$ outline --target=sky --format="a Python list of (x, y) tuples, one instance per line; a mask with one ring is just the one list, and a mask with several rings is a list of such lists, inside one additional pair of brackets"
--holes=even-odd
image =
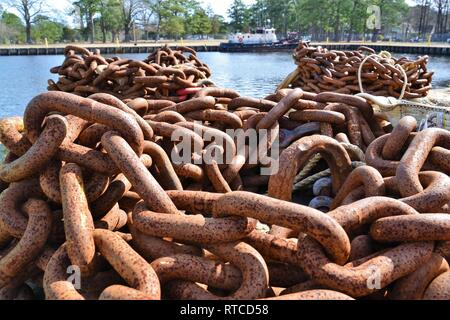
[[(221, 15), (225, 17), (227, 17), (227, 11), (233, 1), (234, 0), (203, 0), (206, 6), (207, 5), (211, 5), (213, 9), (216, 13)], [(248, 5), (256, 2), (255, 0), (244, 0), (242, 1)], [(410, 5), (415, 5), (415, 1), (413, 0), (406, 0), (406, 2)], [(284, 0), (279, 0), (282, 1)]]
[[(70, 25), (72, 19), (69, 17), (63, 17), (67, 11), (71, 6), (71, 0), (46, 0), (48, 4), (50, 12), (53, 12), (53, 17), (58, 17), (64, 20), (68, 19), (67, 21)], [(227, 19), (227, 11), (233, 1), (234, 0), (199, 0), (204, 3), (206, 9), (209, 4), (215, 13), (223, 16)], [(247, 5), (252, 4), (256, 1), (254, 0), (243, 0)], [(414, 0), (406, 0), (407, 4), (414, 5)]]
[[(230, 6), (233, 1), (234, 0), (199, 0), (205, 4), (205, 9), (208, 5), (212, 5), (211, 6), (215, 12), (216, 13), (225, 16), (227, 16), (227, 10)], [(69, 7), (72, 1), (68, 0), (47, 0), (48, 4), (53, 8), (62, 11)], [(255, 2), (255, 0), (242, 0), (247, 4), (251, 4)]]
[[(204, 6), (210, 5), (216, 13), (222, 15), (226, 17), (227, 15), (227, 10), (230, 6), (233, 1), (234, 0), (200, 0), (206, 5)], [(68, 7), (69, 6), (71, 1), (67, 0), (48, 0), (49, 3), (55, 8), (63, 10), (63, 9)], [(255, 2), (255, 0), (243, 0), (247, 5)], [(414, 4), (414, 0), (405, 0), (408, 4), (412, 5)]]
[[(48, 10), (51, 16), (55, 17), (68, 22), (69, 24), (73, 23), (71, 16), (64, 17), (67, 12), (71, 7), (72, 0), (45, 0), (48, 4)], [(215, 13), (223, 16), (227, 19), (227, 11), (233, 1), (234, 0), (200, 0), (204, 5), (206, 9), (210, 5)], [(243, 0), (244, 3), (248, 5), (255, 3), (255, 0)]]
[[(206, 5), (204, 6), (211, 5), (216, 14), (219, 14), (225, 17), (227, 17), (227, 11), (233, 1), (234, 0), (203, 0), (203, 3)], [(256, 1), (252, 0), (244, 0), (243, 2), (248, 5), (253, 3)]]
[[(226, 17), (227, 15), (227, 10), (230, 6), (233, 1), (234, 0), (203, 0), (203, 1), (206, 5), (210, 4), (213, 8), (216, 13), (222, 15)], [(244, 3), (248, 4), (252, 4), (256, 2), (255, 0), (244, 0)], [(410, 5), (415, 5), (415, 1), (413, 0), (406, 0), (406, 2)], [(279, 0), (282, 1), (284, 0)]]

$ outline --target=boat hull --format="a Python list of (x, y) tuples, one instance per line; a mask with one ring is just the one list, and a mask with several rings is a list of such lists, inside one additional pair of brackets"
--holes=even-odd
[(219, 47), (219, 52), (272, 52), (288, 50), (290, 51), (295, 49), (299, 43), (282, 43), (260, 44), (245, 44), (225, 43), (221, 43)]

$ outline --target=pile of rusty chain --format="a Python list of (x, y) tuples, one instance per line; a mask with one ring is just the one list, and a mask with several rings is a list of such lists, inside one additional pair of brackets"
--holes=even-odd
[(208, 78), (212, 75), (209, 67), (200, 61), (194, 49), (187, 47), (179, 47), (172, 49), (167, 46), (156, 49), (148, 58), (143, 61), (115, 57), (111, 58), (102, 57), (99, 50), (92, 52), (85, 48), (74, 46), (66, 46), (65, 51), (65, 60), (62, 65), (51, 69), (51, 73), (58, 74), (59, 78), (56, 83), (52, 80), (48, 81), (48, 90), (68, 92), (85, 97), (97, 93), (108, 93), (122, 100), (140, 97), (150, 99), (162, 99), (180, 102), (186, 100), (202, 88), (213, 85)]
[(401, 68), (406, 72), (407, 80), (404, 97), (407, 99), (418, 98), (426, 96), (431, 88), (433, 72), (427, 71), (428, 56), (420, 57), (414, 61), (404, 57), (399, 58), (376, 56), (374, 50), (363, 46), (354, 51), (346, 51), (330, 50), (320, 47), (310, 47), (307, 43), (301, 42), (293, 54), (297, 68), (294, 79), (290, 82), (292, 88), (301, 88), (306, 91), (317, 92), (335, 92), (349, 94), (361, 93), (360, 82), (357, 75), (362, 62), (361, 79), (364, 92), (380, 96), (391, 96), (399, 99), (405, 83), (405, 78)]
[[(204, 88), (188, 101), (177, 103), (166, 100), (135, 99), (126, 104), (108, 94), (95, 94), (86, 98), (63, 92), (42, 93), (30, 102), (23, 117), (3, 119), (0, 124), (0, 140), (10, 151), (0, 171), (3, 191), (0, 195), (0, 299), (33, 299), (36, 289), (42, 288), (46, 299), (238, 299), (450, 299), (450, 180), (449, 176), (450, 132), (440, 129), (430, 129), (417, 133), (414, 119), (404, 118), (394, 129), (361, 98), (337, 93), (310, 93), (297, 89), (284, 89), (263, 99), (243, 97), (231, 89)], [(258, 157), (256, 164), (250, 161), (254, 143), (267, 149), (275, 149), (276, 137), (280, 138), (279, 169), (269, 176), (260, 173), (269, 164)], [(328, 168), (329, 176), (316, 181), (312, 189), (293, 191), (299, 175), (307, 177)], [(247, 140), (242, 146), (225, 132), (230, 129), (263, 135), (268, 139)], [(174, 162), (173, 157), (184, 139), (194, 148), (181, 150), (192, 162)], [(208, 154), (231, 155), (231, 161), (194, 162)]]

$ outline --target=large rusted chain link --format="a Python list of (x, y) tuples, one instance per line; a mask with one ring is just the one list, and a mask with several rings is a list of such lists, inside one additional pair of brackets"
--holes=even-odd
[[(445, 212), (445, 205), (450, 197), (449, 185), (450, 181), (448, 176), (442, 173), (434, 171), (424, 171), (419, 174), (419, 179), (424, 187), (424, 191), (409, 197), (398, 199), (401, 201), (409, 205), (418, 211), (423, 213), (440, 212)], [(387, 178), (384, 178), (381, 183), (387, 194), (395, 195), (399, 194), (398, 181), (396, 177), (391, 177)], [(350, 204), (365, 197), (365, 191), (362, 186), (354, 189), (349, 193), (347, 195), (342, 202), (342, 205)]]
[(86, 97), (92, 94), (108, 93), (122, 100), (140, 97), (147, 99), (164, 99), (179, 102), (187, 99), (203, 87), (213, 85), (208, 78), (212, 75), (209, 67), (200, 61), (194, 49), (181, 47), (177, 48), (162, 47), (158, 48), (143, 61), (129, 59), (111, 58), (104, 58), (99, 54), (80, 47), (68, 46), (65, 51), (65, 60), (62, 65), (51, 69), (52, 73), (60, 75), (58, 81), (49, 80), (48, 90), (69, 92)]
[(419, 213), (411, 207), (400, 201), (391, 198), (383, 197), (372, 197), (363, 199), (351, 204), (352, 205), (340, 206), (327, 214), (333, 218), (336, 221), (348, 232), (355, 231), (360, 227), (374, 222), (379, 219), (392, 216), (401, 215), (418, 215)]
[(312, 300), (316, 301), (327, 300), (354, 300), (353, 298), (342, 293), (336, 291), (326, 290), (307, 290), (302, 292), (283, 295), (278, 297), (272, 298), (260, 299), (263, 300)]
[[(131, 287), (124, 286), (123, 283), (115, 278), (117, 284), (111, 284), (109, 280), (103, 286), (103, 290), (98, 298), (106, 300), (116, 299), (135, 300), (152, 300), (160, 298), (160, 290), (159, 281), (155, 273), (149, 264), (141, 257), (118, 235), (109, 231), (103, 230), (96, 230), (94, 234), (96, 245), (101, 253), (110, 264)], [(55, 253), (50, 260), (46, 269), (43, 282), (46, 298), (53, 300), (83, 300), (91, 294), (85, 291), (79, 292), (72, 283), (66, 280), (66, 269), (70, 264), (69, 258), (66, 249), (66, 245), (62, 245)]]
[(3, 165), (0, 171), (0, 179), (6, 182), (16, 182), (30, 177), (34, 175), (45, 166), (58, 150), (61, 144), (66, 137), (67, 131), (67, 123), (64, 117), (54, 115), (56, 116), (48, 117), (46, 126), (39, 137), (28, 151), (18, 159), (10, 163)]
[(127, 140), (133, 148), (139, 155), (142, 153), (143, 133), (134, 117), (127, 113), (105, 104), (99, 103), (93, 100), (79, 97), (62, 92), (48, 92), (39, 95), (32, 100), (28, 105), (24, 115), (24, 124), (27, 136), (30, 141), (34, 143), (37, 139), (41, 131), (41, 126), (44, 119), (47, 114), (52, 111), (57, 111), (74, 115), (89, 121), (103, 124), (119, 131)]
[(84, 272), (88, 272), (88, 269), (93, 262), (95, 253), (94, 236), (93, 237), (94, 228), (94, 224), (92, 216), (89, 210), (88, 203), (84, 190), (83, 179), (81, 169), (77, 164), (65, 164), (61, 169), (59, 176), (60, 180), (62, 205), (64, 222), (64, 228), (66, 236), (67, 252), (72, 263), (80, 267)]
[(375, 286), (370, 286), (370, 280), (375, 272), (378, 274), (378, 281), (380, 281), (380, 287), (384, 287), (392, 282), (413, 272), (430, 258), (433, 250), (433, 242), (418, 242), (403, 244), (390, 250), (375, 256), (361, 264), (346, 266), (339, 266), (329, 261), (319, 244), (313, 240), (307, 238), (301, 241), (298, 248), (302, 261), (301, 267), (316, 281), (328, 287), (348, 294), (354, 297), (366, 296), (377, 290)]
[(450, 150), (440, 147), (434, 147), (430, 152), (428, 159), (432, 166), (445, 173), (448, 175), (450, 174), (450, 164), (448, 160), (450, 156)]
[[(367, 101), (363, 98), (346, 94), (342, 94), (334, 92), (324, 92), (319, 94), (303, 91), (302, 97), (292, 107), (298, 110), (308, 110), (312, 113), (312, 110), (321, 110), (321, 114), (325, 111), (332, 111), (344, 113), (348, 127), (351, 132), (355, 131), (354, 127), (358, 128), (361, 123), (366, 143), (370, 143), (370, 139), (373, 135), (378, 136), (383, 135), (383, 131), (375, 117), (373, 109)], [(272, 100), (279, 102), (287, 97), (291, 93), (293, 89), (283, 89), (278, 91)], [(334, 112), (331, 116), (328, 112), (327, 117), (314, 118), (323, 123), (329, 122), (332, 124), (336, 121)], [(331, 130), (327, 128), (327, 133)]]
[(3, 231), (16, 238), (21, 238), (25, 232), (27, 225), (27, 218), (22, 212), (21, 205), (31, 198), (41, 199), (43, 198), (43, 194), (39, 187), (39, 182), (34, 178), (10, 184), (9, 188), (0, 194), (0, 224)]
[(118, 235), (110, 231), (97, 229), (94, 233), (95, 244), (100, 252), (111, 265), (126, 281), (132, 288), (126, 287), (119, 285), (110, 286), (103, 291), (99, 298), (105, 300), (115, 300), (119, 299), (128, 300), (134, 300), (138, 299), (147, 300), (159, 300), (161, 295), (160, 288), (160, 284), (157, 275), (151, 266), (140, 256)]
[[(404, 97), (408, 99), (426, 96), (431, 88), (433, 72), (429, 72), (427, 68), (428, 56), (420, 57), (416, 60), (411, 60), (404, 57), (396, 58), (374, 55), (374, 50), (364, 47), (351, 51), (328, 50), (321, 47), (310, 47), (306, 42), (301, 42), (294, 52), (294, 59), (297, 69), (285, 81), (284, 85), (317, 93), (326, 92), (335, 92), (347, 94), (361, 93), (361, 84), (366, 92), (375, 95), (399, 98), (403, 88), (405, 92)], [(358, 79), (358, 73), (361, 69), (361, 79)], [(407, 78), (405, 84), (404, 72)], [(366, 51), (370, 56), (365, 56)]]
[[(405, 141), (396, 134), (387, 134), (378, 138), (367, 148), (366, 155), (367, 164), (375, 168), (385, 177), (396, 176), (401, 162), (403, 162), (400, 175), (408, 175), (410, 170), (417, 173), (421, 170), (439, 171), (448, 174), (448, 145), (445, 137), (448, 136), (448, 131), (442, 130), (435, 131), (434, 127), (419, 133), (411, 133)], [(395, 154), (394, 159), (387, 159), (383, 157), (383, 150), (386, 145), (393, 146), (389, 143), (394, 141), (395, 147), (390, 151), (395, 150)], [(414, 193), (421, 189), (417, 186), (418, 178), (412, 173), (408, 180), (409, 188), (414, 188)], [(434, 147), (434, 143), (442, 143), (443, 147), (438, 146)], [(412, 143), (418, 135), (418, 139), (413, 145)], [(411, 179), (414, 179), (414, 187), (412, 185)], [(406, 158), (406, 153), (411, 148)], [(414, 160), (408, 159), (415, 156)], [(403, 196), (408, 196), (405, 192)], [(423, 143), (424, 148), (420, 147)], [(404, 141), (404, 143), (399, 142)]]
[(415, 131), (417, 127), (417, 123), (416, 119), (410, 116), (407, 116), (402, 118), (394, 129), (391, 133), (384, 146), (382, 151), (382, 155), (384, 159), (389, 160), (400, 160), (396, 158), (401, 152), (407, 141), (411, 133)]
[[(404, 202), (417, 210), (417, 211), (426, 213), (437, 212), (446, 212), (442, 210), (450, 197), (450, 193), (449, 189), (450, 185), (450, 179), (446, 174), (434, 171), (422, 171), (419, 175), (419, 179), (424, 189), (423, 191), (409, 197), (401, 198), (400, 201)], [(386, 189), (398, 194), (399, 194), (399, 187), (402, 183), (396, 177), (384, 178)]]
[(449, 300), (450, 296), (449, 284), (450, 282), (450, 272), (448, 271), (443, 273), (434, 279), (425, 290), (423, 298), (425, 300)]
[[(448, 145), (443, 132), (429, 129), (418, 133), (413, 118), (404, 118), (393, 128), (364, 99), (341, 92), (309, 92), (305, 90), (283, 89), (263, 99), (244, 97), (232, 89), (207, 86), (208, 68), (187, 48), (157, 50), (146, 62), (104, 57), (75, 47), (67, 50), (65, 64), (58, 71), (64, 74), (60, 84), (78, 94), (51, 92), (36, 97), (27, 108), (24, 120), (18, 117), (0, 120), (0, 140), (9, 152), (1, 169), (0, 228), (0, 298), (33, 298), (32, 288), (43, 288), (47, 299), (331, 299), (366, 297), (372, 299), (412, 297), (420, 299), (445, 296), (448, 284), (444, 276), (450, 255), (447, 217), (449, 200)], [(407, 195), (402, 192), (404, 179), (395, 173), (402, 166), (413, 168), (410, 180), (422, 186)], [(261, 171), (272, 166), (260, 159), (251, 162), (253, 155), (260, 156), (260, 149), (273, 153), (279, 170), (266, 175)], [(378, 63), (389, 70), (387, 64), (368, 58), (362, 71), (365, 90), (369, 75), (368, 68)], [(72, 283), (68, 269), (79, 270), (81, 288)], [(236, 130), (248, 135), (241, 139), (228, 130)], [(427, 152), (414, 146), (425, 143)], [(329, 81), (318, 88), (330, 87), (333, 83)], [(174, 155), (183, 156), (183, 161), (175, 161)]]
[(31, 263), (42, 251), (50, 233), (51, 229), (51, 211), (47, 204), (42, 200), (30, 199), (24, 204), (24, 210), (29, 216), (27, 227), (23, 236), (20, 240), (10, 252), (0, 259), (0, 287), (4, 287), (13, 279), (24, 271), (29, 263)]
[(419, 179), (419, 173), (425, 162), (431, 150), (435, 146), (440, 146), (450, 150), (450, 132), (443, 129), (431, 128), (418, 133), (409, 146), (408, 149), (402, 158), (396, 171), (396, 178), (400, 181), (399, 188), (400, 193), (404, 198), (422, 192), (423, 188)]
[(25, 154), (31, 146), (31, 144), (25, 135), (22, 134), (24, 129), (23, 118), (21, 117), (12, 117), (0, 120), (0, 140), (5, 147), (12, 152), (17, 156)]
[(385, 188), (383, 178), (379, 172), (375, 169), (366, 165), (361, 167), (357, 168), (351, 172), (347, 179), (340, 188), (336, 196), (333, 201), (331, 208), (332, 209), (336, 208), (340, 206), (342, 202), (349, 193), (356, 188), (361, 185), (364, 187), (364, 191), (365, 197), (383, 196), (385, 193)]
[[(450, 216), (447, 214), (420, 214), (422, 215), (406, 216), (387, 217), (377, 220), (371, 227), (370, 234), (373, 239), (379, 242), (401, 242), (418, 241), (448, 241), (450, 238)], [(409, 229), (403, 229), (405, 225)]]
[[(211, 194), (196, 192), (189, 192), (189, 194), (183, 194), (183, 192), (169, 192), (170, 195), (176, 204), (184, 204), (183, 201), (188, 201), (187, 208), (191, 206), (200, 204), (206, 206), (205, 211), (210, 212), (216, 217), (234, 216), (249, 217), (256, 219), (268, 224), (281, 226), (292, 229), (298, 232), (302, 232), (309, 234), (323, 244), (338, 263), (344, 263), (348, 258), (350, 247), (349, 239), (337, 223), (321, 212), (308, 207), (295, 204), (285, 201), (274, 199), (246, 192), (233, 192), (217, 197), (215, 201), (211, 201)], [(180, 196), (182, 201), (177, 201)]]
[(191, 216), (185, 215), (171, 215), (152, 212), (146, 210), (144, 203), (138, 203), (133, 212), (133, 226), (145, 234), (162, 238), (173, 238), (182, 242), (207, 244), (236, 241), (241, 239), (254, 230), (257, 222), (252, 219), (242, 218), (238, 219), (232, 218), (205, 218), (200, 215)]
[(299, 265), (298, 255), (297, 250), (297, 242), (292, 239), (281, 238), (270, 234), (258, 231), (251, 232), (244, 240), (256, 249), (262, 254), (264, 258), (270, 261), (276, 261), (288, 264), (291, 267), (295, 265)]
[(204, 300), (221, 299), (225, 300), (248, 299), (256, 299), (264, 297), (269, 284), (269, 275), (266, 263), (261, 255), (253, 248), (249, 245), (243, 242), (237, 243), (232, 242), (227, 244), (213, 245), (206, 247), (209, 251), (224, 261), (228, 261), (242, 272), (242, 282), (237, 290), (227, 297), (219, 297), (212, 294), (195, 283), (191, 282), (176, 280), (168, 284), (168, 295), (175, 298), (185, 300), (195, 299), (196, 300)]
[(49, 300), (84, 300), (84, 298), (76, 289), (73, 283), (67, 280), (67, 269), (71, 264), (66, 249), (66, 245), (62, 245), (53, 255), (47, 265), (43, 280), (43, 286), (46, 298)]
[(441, 256), (439, 254), (433, 253), (432, 257), (424, 264), (414, 272), (396, 282), (392, 291), (389, 295), (389, 298), (393, 300), (422, 300), (426, 289), (435, 278), (449, 270), (449, 266), (446, 260)]
[(116, 107), (116, 108), (132, 115), (138, 123), (144, 135), (144, 138), (148, 140), (153, 137), (153, 130), (149, 124), (131, 108), (117, 98), (107, 94), (100, 93), (89, 96), (89, 100), (90, 99), (112, 106)]
[(155, 237), (149, 236), (137, 230), (135, 226), (133, 225), (132, 218), (129, 218), (129, 226), (132, 237), (132, 245), (134, 249), (148, 261), (152, 261), (155, 259), (178, 254), (187, 254), (199, 256), (203, 256), (203, 250), (199, 247), (194, 246), (190, 245), (185, 245), (171, 241), (168, 239), (163, 239)]
[(205, 284), (220, 289), (233, 291), (237, 290), (242, 282), (242, 274), (240, 270), (232, 265), (218, 262), (207, 258), (184, 254), (177, 254), (179, 255), (167, 256), (156, 260), (151, 263), (151, 265), (157, 274), (162, 284), (172, 280), (181, 279)]
[(259, 129), (267, 129), (271, 127), (278, 119), (289, 111), (293, 106), (303, 95), (303, 91), (299, 89), (296, 89), (293, 91), (279, 102), (276, 106), (271, 109), (264, 118), (260, 120), (256, 128)]
[[(280, 168), (277, 174), (271, 176), (269, 182), (268, 195), (272, 197), (284, 200), (291, 200), (294, 181), (300, 168), (304, 167), (311, 158), (319, 152), (330, 167), (333, 185), (333, 192), (336, 193), (341, 187), (343, 183), (352, 170), (351, 165), (351, 161), (345, 149), (334, 139), (323, 136), (312, 136), (302, 138), (295, 142), (282, 153), (280, 157)], [(272, 230), (275, 234), (287, 236), (288, 230), (284, 228), (275, 227)]]
[(290, 200), (291, 197), (294, 180), (300, 168), (304, 167), (311, 157), (318, 153), (326, 160), (331, 170), (333, 185), (333, 190), (336, 194), (341, 187), (345, 180), (352, 170), (351, 167), (351, 161), (346, 151), (336, 140), (324, 136), (314, 135), (316, 136), (307, 137), (300, 139), (294, 143), (281, 154), (280, 159), (280, 169), (278, 173), (270, 178), (269, 187), (269, 196), (284, 200)]
[(162, 188), (140, 160), (124, 139), (114, 131), (111, 131), (104, 134), (102, 138), (102, 143), (116, 164), (135, 188), (138, 193), (144, 200), (149, 207), (162, 212), (176, 214), (178, 211)]
[[(56, 203), (61, 203), (61, 195), (60, 188), (59, 175), (62, 164), (60, 161), (51, 161), (47, 166), (40, 175), (39, 179), (41, 188), (47, 197), (52, 201)], [(92, 202), (98, 199), (105, 191), (108, 186), (109, 182), (108, 176), (95, 172), (93, 172), (89, 179), (85, 182), (85, 191), (88, 202)]]

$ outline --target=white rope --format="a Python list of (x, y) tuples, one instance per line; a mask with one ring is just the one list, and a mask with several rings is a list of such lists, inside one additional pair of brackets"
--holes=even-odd
[[(364, 91), (362, 80), (362, 70), (364, 65), (370, 57), (371, 58), (384, 58), (389, 59), (393, 62), (391, 54), (387, 51), (382, 51), (378, 54), (373, 54), (366, 57), (361, 63), (359, 67), (357, 77), (358, 75), (358, 82), (361, 94), (365, 92)], [(408, 82), (408, 78), (406, 72), (401, 65), (397, 64), (394, 64), (394, 68), (395, 67), (401, 72), (404, 79), (404, 83), (402, 89), (399, 99), (399, 101), (403, 99), (406, 92), (406, 90)]]

